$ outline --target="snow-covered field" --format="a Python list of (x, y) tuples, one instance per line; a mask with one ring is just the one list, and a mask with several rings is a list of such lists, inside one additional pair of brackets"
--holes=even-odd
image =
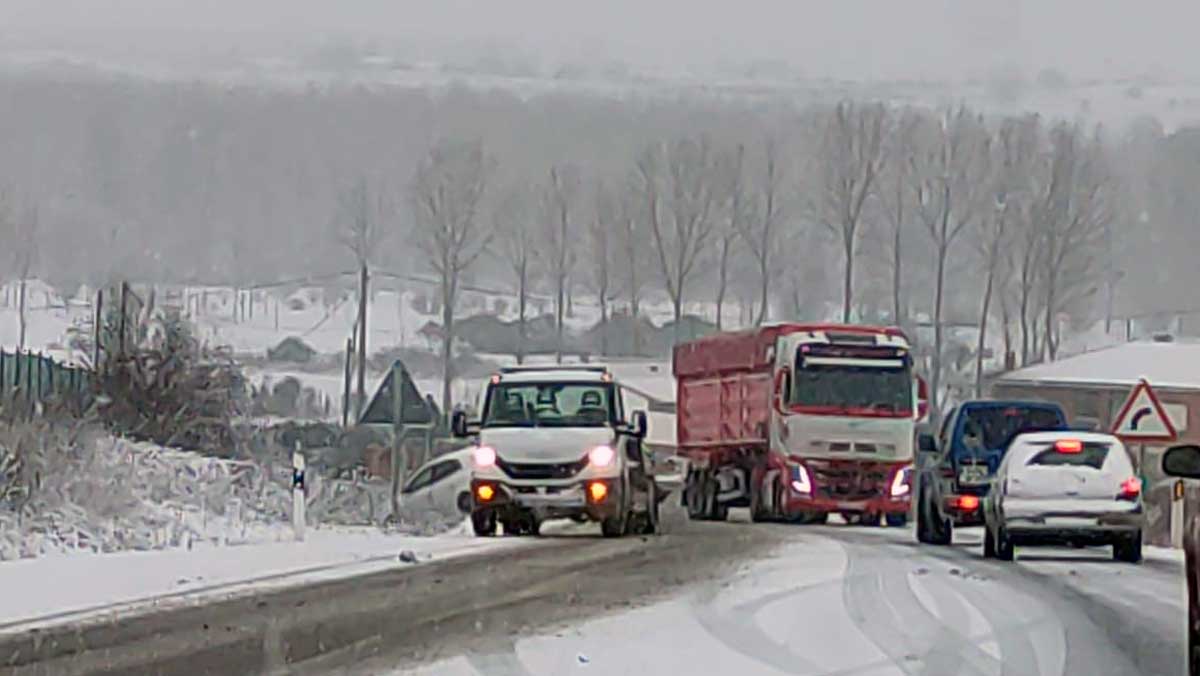
[(340, 577), (348, 577), (467, 554), (489, 548), (521, 546), (533, 541), (517, 539), (476, 539), (463, 527), (442, 535), (426, 537), (390, 534), (367, 528), (324, 528), (308, 530), (304, 542), (287, 541), (235, 546), (198, 545), (194, 548), (72, 556), (52, 556), (0, 563), (0, 632), (25, 631), (37, 625), (96, 615), (120, 616), (131, 612), (161, 609), (176, 604), (189, 604), (290, 585), (303, 585)]

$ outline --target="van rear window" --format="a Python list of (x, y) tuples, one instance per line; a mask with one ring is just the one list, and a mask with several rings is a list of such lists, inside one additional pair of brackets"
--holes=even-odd
[(1084, 443), (1081, 450), (1077, 452), (1062, 452), (1056, 449), (1053, 444), (1044, 450), (1038, 452), (1026, 463), (1031, 466), (1057, 466), (1088, 467), (1098, 470), (1104, 466), (1111, 444), (1095, 442)]

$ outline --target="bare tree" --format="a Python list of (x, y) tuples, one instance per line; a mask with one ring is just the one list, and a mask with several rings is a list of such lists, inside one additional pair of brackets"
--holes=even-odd
[(624, 296), (628, 303), (629, 314), (633, 324), (633, 352), (640, 355), (642, 351), (642, 342), (640, 316), (640, 305), (647, 281), (642, 272), (648, 261), (647, 232), (646, 221), (631, 189), (623, 192), (617, 206), (615, 230), (616, 244), (614, 248), (619, 254), (615, 262), (620, 276)]
[(716, 328), (719, 332), (723, 327), (723, 309), (729, 283), (729, 267), (736, 242), (745, 228), (746, 212), (748, 207), (744, 171), (745, 148), (740, 144), (724, 163), (723, 171), (727, 174), (724, 198), (725, 218), (718, 227), (717, 251), (718, 277), (716, 296)]
[(943, 308), (946, 266), (952, 245), (978, 217), (980, 199), (989, 189), (986, 179), (990, 138), (980, 119), (964, 106), (948, 112), (941, 120), (928, 120), (924, 125), (924, 149), (911, 157), (910, 165), (916, 211), (933, 244), (936, 264), (933, 310), (934, 340), (930, 379), (931, 410), (936, 422), (940, 417), (940, 391), (942, 371), (943, 331)]
[(12, 207), (5, 194), (0, 193), (0, 241), (8, 247), (10, 257), (8, 263), (18, 282), (17, 296), (18, 318), (18, 350), (23, 350), (26, 344), (27, 326), (27, 286), (39, 253), (40, 226), (38, 205), (30, 203), (18, 214)]
[(543, 240), (555, 293), (556, 362), (562, 363), (564, 343), (564, 313), (574, 260), (573, 238), (574, 234), (573, 212), (578, 198), (579, 182), (578, 172), (573, 167), (554, 165), (550, 170), (544, 197), (545, 214)]
[(890, 244), (888, 248), (891, 270), (892, 315), (894, 324), (905, 325), (908, 315), (904, 292), (904, 243), (907, 229), (906, 224), (910, 219), (913, 198), (910, 191), (911, 177), (911, 165), (909, 159), (914, 150), (915, 137), (914, 130), (919, 123), (922, 113), (909, 109), (893, 118), (885, 149), (888, 158), (879, 177), (876, 192), (883, 220), (889, 228)]
[(459, 297), (461, 277), (479, 258), (491, 241), (492, 233), (480, 220), (479, 213), (493, 163), (480, 141), (464, 142), (442, 140), (435, 145), (417, 167), (411, 187), (416, 229), (416, 243), (439, 278), (442, 313), (442, 351), (443, 373), (442, 411), (448, 415), (452, 409), (451, 390), (454, 377), (452, 352), (455, 335), (455, 309)]
[(382, 194), (373, 196), (366, 178), (361, 177), (339, 194), (334, 227), (335, 238), (354, 256), (359, 279), (359, 307), (356, 321), (357, 337), (357, 373), (356, 416), (360, 416), (366, 403), (367, 309), (369, 302), (369, 267), (371, 254), (377, 247), (382, 237), (381, 219), (385, 209)]
[(666, 143), (654, 144), (646, 148), (637, 162), (640, 192), (645, 202), (648, 221), (663, 283), (673, 306), (675, 343), (681, 339), (682, 310), (688, 283), (693, 279), (698, 261), (709, 247), (715, 228), (714, 209), (720, 188), (715, 159), (707, 138), (682, 138)]
[(601, 314), (600, 318), (601, 354), (606, 357), (609, 351), (608, 340), (608, 326), (609, 312), (608, 303), (611, 278), (612, 234), (619, 217), (613, 195), (602, 182), (596, 185), (595, 204), (595, 212), (589, 224), (588, 231), (589, 257), (591, 264), (591, 287), (598, 297)]
[(1075, 125), (1061, 123), (1051, 131), (1050, 173), (1045, 199), (1038, 210), (1037, 216), (1045, 258), (1044, 313), (1043, 338), (1046, 354), (1051, 361), (1056, 358), (1059, 342), (1056, 316), (1073, 304), (1093, 295), (1099, 278), (1103, 278), (1103, 266), (1095, 264), (1096, 252), (1102, 248), (1104, 236), (1113, 213), (1111, 194), (1115, 189), (1115, 178), (1107, 163), (1101, 139), (1086, 139)]
[(862, 105), (843, 100), (835, 107), (821, 125), (822, 133), (819, 154), (819, 197), (817, 203), (817, 217), (839, 240), (843, 254), (843, 322), (850, 322), (853, 302), (853, 285), (854, 265), (859, 228), (866, 200), (871, 195), (883, 166), (885, 157), (883, 139), (888, 110), (881, 104)]
[[(975, 397), (983, 397), (983, 363), (993, 294), (1001, 268), (1005, 261), (1004, 253), (1011, 248), (1009, 230), (1011, 222), (1022, 217), (1030, 201), (1025, 184), (1038, 150), (1040, 123), (1036, 117), (1030, 116), (1023, 119), (1010, 119), (1003, 122), (996, 136), (990, 160), (994, 167), (993, 183), (995, 196), (994, 214), (981, 214), (979, 233), (974, 239), (984, 274), (984, 287), (980, 311), (975, 359)], [(1001, 287), (1005, 286), (1004, 280), (999, 280)]]
[(529, 292), (531, 277), (535, 274), (537, 255), (537, 237), (529, 211), (529, 195), (523, 191), (513, 190), (500, 202), (495, 215), (494, 230), (500, 240), (501, 254), (513, 277), (518, 309), (518, 339), (515, 356), (519, 365), (524, 362), (527, 331), (527, 316)]
[(760, 184), (756, 182), (753, 204), (747, 206), (750, 212), (738, 221), (741, 234), (757, 264), (759, 287), (759, 310), (754, 324), (761, 326), (766, 320), (769, 312), (772, 256), (779, 248), (781, 225), (784, 209), (782, 189), (785, 173), (780, 160), (778, 139), (767, 137), (764, 142), (763, 164)]

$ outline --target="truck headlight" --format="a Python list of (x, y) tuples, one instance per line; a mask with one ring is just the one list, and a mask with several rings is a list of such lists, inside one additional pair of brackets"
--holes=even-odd
[(615, 458), (615, 451), (609, 446), (604, 445), (593, 448), (589, 453), (589, 463), (594, 466), (599, 467), (606, 467), (612, 464)]
[(890, 488), (890, 493), (892, 497), (900, 497), (908, 494), (911, 490), (911, 479), (912, 467), (905, 467), (896, 472)]
[(476, 467), (485, 468), (495, 466), (497, 457), (496, 452), (491, 447), (485, 446), (478, 446), (473, 449), (473, 459)]
[(807, 469), (802, 465), (793, 465), (792, 468), (791, 486), (794, 492), (808, 494), (812, 494), (812, 483)]

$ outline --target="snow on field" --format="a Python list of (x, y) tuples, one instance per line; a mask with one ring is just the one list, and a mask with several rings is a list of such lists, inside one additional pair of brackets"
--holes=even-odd
[(515, 539), (475, 539), (462, 528), (440, 536), (425, 537), (390, 534), (367, 528), (309, 529), (305, 540), (234, 546), (199, 545), (191, 550), (182, 548), (145, 552), (125, 552), (79, 556), (53, 556), (0, 563), (0, 632), (26, 631), (35, 623), (51, 623), (98, 613), (126, 614), (139, 609), (161, 608), (176, 603), (189, 603), (284, 586), (305, 584), (413, 565), (399, 559), (402, 552), (415, 554), (416, 563), (472, 553), (487, 548), (520, 546), (531, 541)]

